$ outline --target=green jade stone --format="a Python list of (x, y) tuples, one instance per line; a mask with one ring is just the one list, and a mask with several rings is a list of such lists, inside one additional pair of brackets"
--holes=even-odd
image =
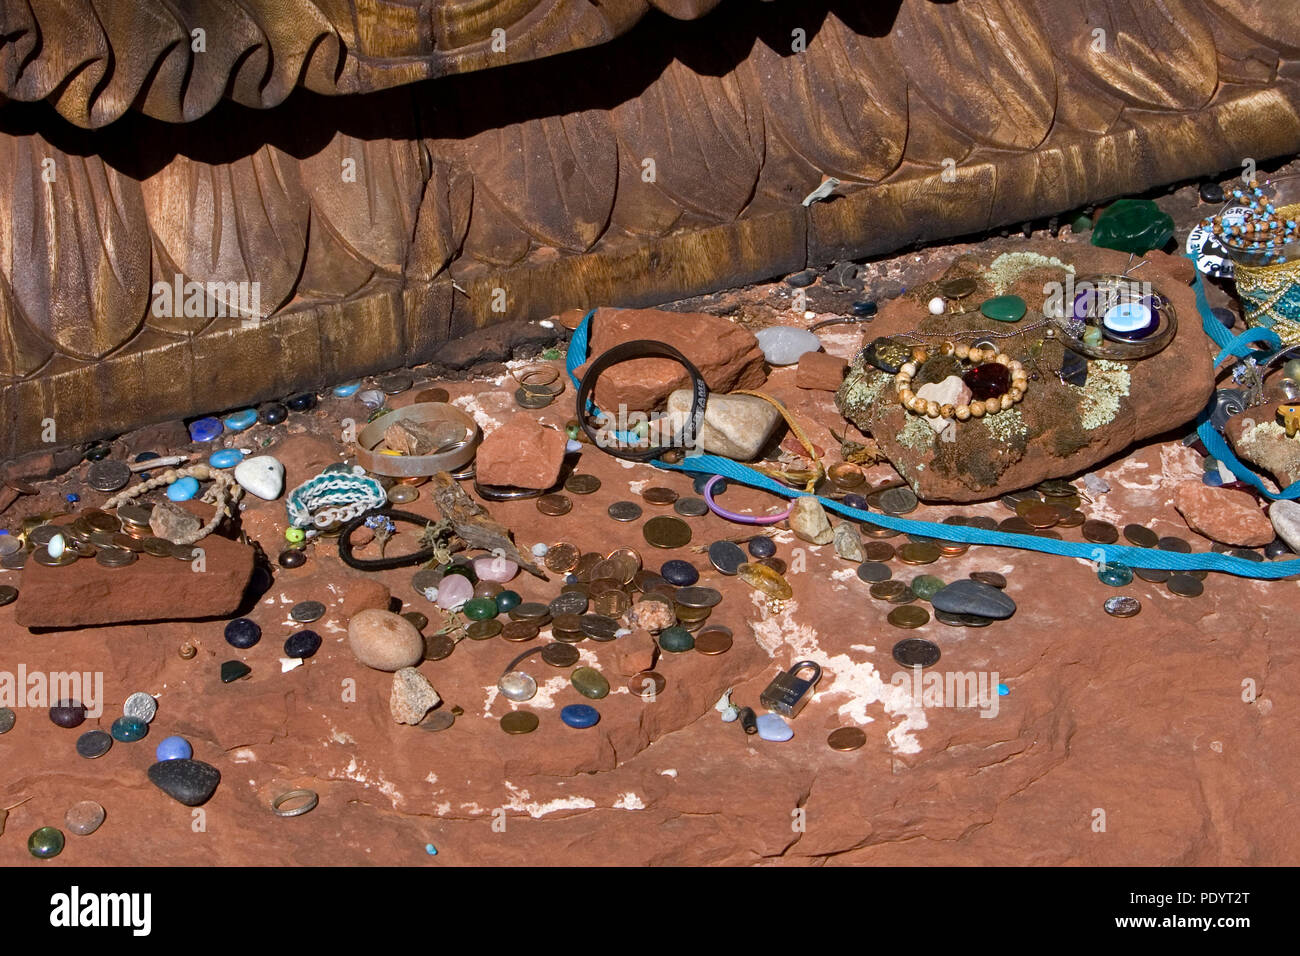
[(65, 847), (65, 838), (63, 833), (55, 827), (46, 826), (35, 830), (28, 839), (28, 849), (31, 855), (39, 859), (50, 859), (60, 854)]
[(676, 653), (683, 653), (695, 648), (695, 638), (683, 627), (675, 626), (664, 629), (660, 634), (658, 640), (659, 645), (665, 652)]
[(496, 599), (484, 597), (468, 599), (462, 607), (462, 611), (467, 618), (477, 621), (486, 620), (496, 617), (501, 610)]
[(1132, 581), (1134, 576), (1131, 569), (1121, 564), (1110, 564), (1097, 573), (1098, 579), (1103, 583), (1115, 587), (1123, 587), (1129, 585)]
[(583, 696), (589, 699), (597, 700), (606, 697), (611, 689), (608, 682), (600, 672), (592, 668), (586, 666), (575, 668), (571, 675), (572, 686)]
[(1005, 295), (986, 300), (980, 307), (981, 314), (992, 320), (1010, 323), (1018, 322), (1024, 317), (1027, 311), (1027, 304), (1021, 297), (1013, 295)]
[(1167, 245), (1174, 234), (1175, 227), (1174, 220), (1150, 200), (1121, 199), (1110, 205), (1098, 218), (1091, 237), (1091, 245), (1130, 253), (1141, 256), (1154, 249), (1160, 249)]
[(504, 590), (496, 595), (495, 601), (498, 613), (507, 613), (519, 605), (522, 601), (522, 597), (516, 592), (512, 590)]
[(247, 675), (251, 672), (251, 668), (246, 664), (237, 660), (232, 660), (222, 663), (220, 670), (220, 676), (223, 683), (231, 683)]
[(939, 577), (932, 575), (919, 575), (911, 581), (910, 588), (920, 599), (929, 601), (931, 597), (945, 586), (945, 582)]

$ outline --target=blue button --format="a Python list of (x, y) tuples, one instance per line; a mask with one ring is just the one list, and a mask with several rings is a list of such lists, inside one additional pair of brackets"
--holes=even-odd
[(167, 487), (166, 496), (172, 501), (179, 502), (193, 499), (198, 493), (200, 488), (198, 480), (191, 476), (184, 476)]
[(600, 719), (600, 714), (594, 707), (583, 704), (574, 704), (563, 707), (560, 715), (562, 722), (573, 728), (588, 728), (598, 723)]
[(223, 432), (222, 422), (213, 417), (204, 417), (190, 423), (189, 429), (192, 440), (196, 442), (205, 442), (213, 440)]
[(243, 459), (243, 454), (237, 449), (226, 448), (213, 453), (208, 460), (209, 466), (220, 469), (230, 468), (240, 463)]
[(229, 431), (238, 432), (245, 430), (257, 422), (257, 412), (253, 409), (245, 409), (227, 416), (224, 420), (224, 425)]

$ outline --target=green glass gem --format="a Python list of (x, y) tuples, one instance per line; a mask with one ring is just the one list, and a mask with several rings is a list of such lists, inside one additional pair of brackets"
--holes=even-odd
[(142, 739), (148, 734), (148, 724), (140, 718), (127, 715), (116, 719), (111, 726), (110, 733), (114, 740), (121, 742), (134, 742)]
[(1071, 226), (1072, 232), (1076, 234), (1080, 234), (1091, 231), (1093, 224), (1091, 217), (1085, 215), (1081, 215), (1072, 221)]
[(30, 836), (28, 842), (28, 849), (32, 856), (41, 859), (50, 859), (60, 854), (65, 846), (65, 836), (58, 828), (46, 826), (35, 830)]
[(578, 440), (581, 433), (581, 428), (577, 425), (568, 425), (566, 428), (566, 435), (571, 440)]
[(939, 577), (932, 575), (920, 575), (912, 579), (910, 585), (911, 589), (920, 599), (928, 601), (931, 597), (945, 586), (945, 582)]
[(1012, 323), (1020, 321), (1025, 315), (1027, 311), (1027, 304), (1021, 297), (1013, 295), (1005, 295), (986, 300), (980, 307), (981, 313), (987, 318), (998, 321)]
[(1098, 572), (1098, 579), (1103, 583), (1115, 587), (1123, 587), (1129, 585), (1132, 581), (1134, 576), (1132, 570), (1123, 564), (1109, 564), (1102, 570)]
[(497, 594), (495, 600), (498, 613), (507, 613), (522, 602), (522, 597), (516, 592), (512, 590), (504, 590)]
[(225, 661), (221, 666), (220, 673), (222, 683), (231, 683), (247, 675), (251, 672), (251, 668), (246, 664), (237, 660)]
[(542, 354), (542, 359), (548, 361), (558, 360), (561, 356), (559, 350), (554, 348), (547, 348)]
[(571, 682), (574, 688), (584, 697), (595, 700), (602, 699), (609, 693), (610, 686), (608, 682), (600, 672), (592, 668), (586, 666), (575, 668), (571, 675)]
[(486, 620), (496, 617), (500, 610), (497, 600), (485, 597), (478, 597), (466, 601), (462, 608), (462, 612), (468, 618), (475, 621)]
[(695, 645), (695, 639), (684, 627), (674, 626), (665, 629), (659, 634), (658, 642), (663, 651), (674, 653), (681, 653), (692, 650)]
[(464, 576), (472, 583), (478, 584), (478, 577), (472, 566), (468, 564), (452, 563), (442, 568), (444, 577), (453, 574), (458, 574)]
[(1091, 240), (1092, 245), (1142, 256), (1154, 249), (1162, 249), (1174, 237), (1175, 221), (1150, 200), (1121, 199), (1110, 205), (1099, 217), (1094, 228)]

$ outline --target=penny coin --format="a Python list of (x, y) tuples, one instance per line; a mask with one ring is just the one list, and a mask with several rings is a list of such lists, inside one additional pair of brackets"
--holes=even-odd
[(942, 555), (939, 547), (933, 544), (910, 543), (900, 547), (897, 552), (898, 559), (902, 562), (911, 565), (920, 565), (933, 563)]
[(871, 541), (864, 544), (863, 548), (863, 552), (867, 561), (880, 562), (890, 561), (896, 554), (894, 546), (882, 541)]
[(1033, 498), (1025, 499), (1018, 502), (1014, 510), (1017, 515), (1024, 518), (1031, 509), (1045, 506), (1041, 499), (1035, 497)]
[(721, 593), (712, 588), (697, 586), (683, 587), (676, 591), (675, 598), (676, 602), (686, 607), (715, 607), (722, 599)]
[(598, 614), (617, 619), (627, 612), (630, 606), (630, 598), (621, 591), (607, 591), (597, 597), (594, 603), (594, 609)]
[(607, 510), (608, 515), (615, 520), (623, 522), (633, 521), (641, 517), (642, 513), (641, 507), (633, 502), (627, 501), (618, 501), (610, 505)]
[(1043, 529), (1054, 527), (1060, 520), (1061, 516), (1054, 507), (1044, 504), (1031, 506), (1022, 516), (1032, 528)]
[(618, 578), (608, 577), (596, 578), (593, 571), (593, 578), (588, 587), (588, 593), (591, 599), (593, 599), (609, 591), (620, 591), (624, 586)]
[(977, 582), (1000, 589), (1005, 589), (1007, 585), (1007, 580), (1003, 575), (997, 572), (987, 571), (978, 571), (970, 574), (970, 578)]
[(535, 624), (524, 621), (512, 621), (504, 624), (501, 634), (504, 640), (517, 643), (531, 641), (539, 635), (541, 629)]
[(295, 621), (302, 623), (310, 623), (318, 620), (323, 617), (326, 611), (325, 605), (316, 601), (304, 601), (294, 605), (290, 611), (290, 617)]
[[(145, 528), (149, 527), (152, 510), (152, 505), (128, 504), (123, 504), (116, 509), (116, 516), (120, 521), (120, 525), (129, 525)], [(119, 530), (115, 528), (103, 530)]]
[(1141, 610), (1141, 602), (1135, 598), (1126, 596), (1118, 596), (1107, 599), (1104, 603), (1104, 610), (1113, 617), (1128, 618), (1137, 615)]
[(708, 511), (707, 505), (702, 498), (692, 497), (683, 497), (674, 502), (673, 507), (675, 512), (686, 517), (698, 517), (706, 515)]
[(594, 493), (601, 487), (602, 482), (597, 476), (585, 474), (573, 474), (564, 482), (564, 489), (572, 494), (587, 495)]
[(1174, 536), (1160, 537), (1157, 543), (1157, 548), (1163, 551), (1177, 553), (1190, 553), (1192, 549), (1189, 543), (1184, 539)]
[(992, 517), (980, 515), (967, 518), (966, 526), (983, 530), (996, 530), (998, 526), (998, 522)]
[(422, 390), (417, 393), (414, 399), (416, 403), (440, 403), (444, 404), (449, 402), (450, 396), (446, 388), (435, 387)]
[(1230, 548), (1225, 553), (1229, 556), (1238, 558), (1256, 563), (1262, 563), (1265, 559), (1263, 555), (1259, 552), (1243, 548)]
[(160, 557), (170, 557), (172, 553), (172, 546), (171, 542), (161, 538), (151, 536), (146, 538), (142, 542), (142, 546), (145, 553), (151, 556)]
[(1083, 512), (1076, 509), (1067, 509), (1061, 516), (1058, 527), (1069, 528), (1080, 527), (1085, 523), (1086, 517)]
[(1189, 574), (1183, 573), (1176, 573), (1171, 575), (1166, 585), (1170, 592), (1177, 595), (1187, 597), (1196, 597), (1202, 594), (1204, 589), (1201, 581)]
[(555, 616), (552, 620), (551, 625), (553, 630), (560, 631), (565, 631), (578, 632), (580, 628), (581, 613), (575, 612), (566, 612)]
[(509, 615), (514, 620), (525, 620), (538, 624), (541, 620), (549, 618), (550, 612), (547, 605), (536, 602), (524, 602), (509, 611)]
[(488, 640), (500, 634), (504, 628), (499, 620), (479, 620), (470, 623), (466, 629), (466, 635), (469, 639), (477, 641)]
[(431, 712), (417, 725), (420, 729), (432, 732), (439, 732), (449, 729), (454, 725), (456, 717), (451, 711), (440, 708)]
[(177, 560), (187, 562), (193, 560), (200, 549), (193, 545), (187, 545), (172, 543), (170, 547), (170, 556)]
[(1016, 534), (1031, 534), (1035, 530), (1022, 518), (1018, 516), (1012, 516), (999, 522), (997, 526), (997, 530), (1007, 533)]
[(909, 590), (908, 585), (900, 581), (894, 580), (886, 580), (872, 584), (869, 592), (872, 597), (879, 600), (891, 600), (900, 596)]
[(655, 505), (663, 506), (672, 504), (678, 499), (679, 495), (676, 491), (670, 488), (659, 486), (653, 486), (642, 491), (642, 498), (648, 503)]
[(577, 663), (580, 657), (579, 651), (570, 644), (562, 643), (549, 643), (542, 648), (541, 659), (548, 665), (561, 668), (569, 667)]
[(548, 609), (553, 618), (552, 623), (563, 629), (567, 629), (559, 619), (584, 613), (587, 609), (589, 602), (587, 594), (579, 591), (563, 592), (550, 602)]
[(5, 606), (14, 602), (17, 598), (19, 593), (17, 588), (7, 585), (0, 585), (0, 606)]
[(87, 476), (87, 484), (98, 491), (107, 493), (116, 491), (124, 487), (130, 479), (131, 473), (127, 463), (113, 460), (104, 460), (95, 463), (89, 468)]
[(642, 529), (645, 540), (654, 547), (662, 549), (674, 549), (683, 547), (690, 543), (692, 536), (691, 527), (679, 518), (664, 516), (658, 516), (647, 521)]
[(113, 744), (113, 737), (108, 733), (101, 730), (92, 730), (81, 735), (78, 739), (75, 746), (77, 754), (83, 758), (94, 759), (102, 756), (110, 750)]
[(580, 555), (578, 562), (571, 573), (581, 582), (589, 581), (591, 577), (590, 573), (595, 566), (604, 559), (600, 554), (592, 552)]
[(624, 547), (610, 552), (606, 560), (613, 563), (619, 570), (618, 578), (626, 585), (631, 583), (637, 573), (642, 567), (642, 557), (638, 552), (630, 548)]
[(80, 517), (92, 531), (115, 532), (121, 529), (122, 521), (120, 517), (98, 509), (88, 509), (81, 513)]
[(1111, 523), (1094, 519), (1088, 519), (1083, 522), (1081, 532), (1082, 536), (1089, 542), (1104, 544), (1111, 544), (1117, 541), (1119, 537), (1119, 530)]
[(538, 511), (545, 515), (552, 516), (560, 516), (569, 513), (572, 509), (572, 500), (564, 494), (548, 494), (537, 499), (536, 504)]
[(891, 611), (887, 617), (888, 622), (893, 626), (906, 629), (911, 629), (919, 627), (929, 622), (930, 618), (929, 612), (920, 606), (908, 604), (900, 606)]
[(527, 734), (535, 731), (539, 723), (538, 717), (535, 713), (527, 711), (514, 711), (504, 715), (500, 721), (501, 728), (505, 733), (513, 735)]
[(137, 555), (133, 552), (125, 549), (113, 548), (105, 548), (98, 551), (95, 557), (96, 562), (103, 567), (112, 568), (119, 568), (128, 566), (138, 560)]
[(403, 504), (415, 501), (419, 496), (419, 491), (415, 486), (404, 484), (398, 484), (387, 490), (387, 499), (389, 503), (398, 504)]
[(1159, 542), (1159, 537), (1156, 533), (1145, 527), (1137, 524), (1127, 524), (1123, 530), (1123, 535), (1130, 543), (1138, 547), (1155, 548)]
[(425, 635), (424, 640), (425, 649), (424, 660), (429, 661), (436, 661), (444, 659), (450, 656), (456, 645), (456, 640), (445, 634)]
[(1000, 499), (1000, 503), (1009, 510), (1018, 513), (1019, 506), (1025, 502), (1039, 503), (1041, 500), (1040, 496), (1034, 491), (1023, 491), (1006, 494)]
[(516, 403), (523, 408), (536, 410), (549, 406), (553, 401), (555, 396), (551, 394), (542, 392), (532, 392), (520, 387), (515, 391), (514, 396)]
[(956, 542), (942, 542), (937, 544), (943, 556), (959, 556), (969, 550), (970, 545), (966, 543)]
[(736, 574), (740, 566), (748, 561), (748, 556), (735, 542), (725, 541), (716, 541), (709, 545), (708, 550), (710, 561), (717, 570), (725, 575), (731, 576)]
[(908, 638), (898, 642), (892, 649), (892, 656), (899, 665), (906, 667), (918, 666), (925, 667), (933, 666), (940, 659), (941, 653), (940, 648), (933, 642), (919, 638)]
[(661, 575), (649, 570), (642, 570), (635, 573), (632, 584), (636, 590), (647, 593), (668, 586), (666, 581)]
[(873, 503), (878, 509), (886, 514), (895, 516), (907, 514), (915, 510), (919, 504), (916, 494), (909, 488), (902, 487), (888, 489), (878, 494), (877, 500)]
[(409, 622), (419, 631), (423, 631), (429, 622), (427, 616), (418, 611), (409, 611), (400, 615)]
[(886, 564), (876, 561), (865, 561), (857, 568), (857, 575), (859, 579), (867, 583), (877, 583), (887, 581), (892, 577), (892, 571)]
[(544, 563), (548, 570), (557, 573), (567, 573), (571, 571), (577, 566), (580, 555), (579, 549), (575, 545), (561, 542), (550, 546), (545, 556)]
[(833, 750), (841, 752), (849, 752), (860, 748), (866, 743), (866, 735), (861, 729), (854, 727), (842, 727), (830, 733), (827, 739), (828, 746)]
[(614, 640), (619, 629), (619, 622), (613, 618), (598, 614), (584, 614), (579, 619), (579, 630), (594, 641), (605, 642)]
[(716, 656), (727, 652), (733, 646), (733, 639), (731, 635), (721, 630), (708, 629), (703, 631), (696, 637), (695, 648), (697, 652), (709, 656)]
[(632, 694), (645, 698), (653, 698), (663, 691), (666, 685), (666, 681), (662, 674), (654, 671), (643, 671), (633, 676), (628, 682), (627, 687)]

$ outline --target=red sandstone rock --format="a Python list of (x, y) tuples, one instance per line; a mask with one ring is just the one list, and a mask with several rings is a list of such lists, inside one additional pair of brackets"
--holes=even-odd
[[(665, 342), (684, 354), (700, 371), (712, 391), (723, 392), (760, 387), (766, 379), (764, 359), (753, 334), (724, 317), (693, 313), (678, 313), (649, 309), (601, 309), (593, 316), (590, 355), (591, 359), (618, 344), (640, 339)], [(625, 404), (629, 410), (647, 411), (662, 407), (672, 390), (690, 387), (689, 375), (678, 363), (665, 359), (637, 359), (611, 367), (601, 375), (595, 389), (597, 405), (612, 412)], [(586, 363), (577, 371), (581, 378)]]
[(48, 627), (68, 628), (126, 622), (185, 620), (232, 615), (240, 606), (254, 567), (254, 552), (250, 547), (212, 534), (195, 545), (204, 551), (204, 564), (200, 571), (192, 563), (143, 555), (135, 563), (123, 568), (105, 568), (92, 559), (83, 559), (70, 566), (48, 567), (29, 560), (23, 571), (15, 615), (16, 622), (29, 628)]
[(647, 631), (638, 629), (614, 642), (614, 663), (617, 673), (625, 677), (631, 677), (652, 667), (657, 646), (655, 640)]
[(356, 577), (340, 583), (344, 589), (344, 596), (340, 612), (342, 619), (346, 622), (364, 610), (377, 609), (388, 610), (391, 600), (391, 589), (376, 577)]
[(554, 429), (541, 426), (530, 416), (521, 414), (515, 416), (485, 438), (477, 452), (477, 477), (482, 484), (511, 486), (530, 489), (545, 489), (555, 484), (562, 466), (567, 442), (565, 435)]
[(847, 362), (840, 358), (823, 352), (810, 352), (800, 357), (797, 368), (795, 384), (798, 388), (836, 392), (842, 383), (847, 367)]
[(1175, 506), (1193, 530), (1219, 543), (1244, 547), (1260, 547), (1272, 541), (1276, 534), (1271, 523), (1250, 494), (1229, 488), (1212, 487), (1197, 483), (1184, 483), (1178, 488), (1175, 499)]
[(575, 329), (579, 326), (589, 310), (578, 308), (573, 308), (560, 313), (554, 317), (554, 321), (571, 330)]

